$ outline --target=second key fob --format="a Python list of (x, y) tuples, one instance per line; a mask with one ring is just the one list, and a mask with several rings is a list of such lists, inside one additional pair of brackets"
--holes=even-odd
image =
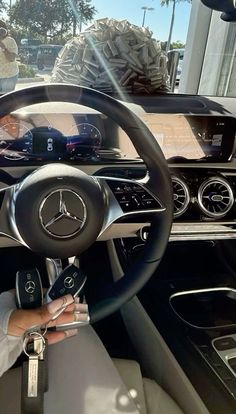
[(22, 270), (17, 272), (16, 277), (16, 298), (17, 308), (28, 309), (36, 308), (42, 306), (43, 302), (43, 291), (42, 287), (41, 278), (38, 270), (36, 268), (34, 269)]
[(74, 297), (77, 296), (82, 289), (86, 281), (86, 277), (80, 269), (74, 265), (69, 265), (63, 270), (47, 293), (47, 303), (58, 298), (65, 295), (70, 294)]

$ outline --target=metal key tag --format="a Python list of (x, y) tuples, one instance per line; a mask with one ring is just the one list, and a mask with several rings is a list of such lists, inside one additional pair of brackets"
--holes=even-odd
[[(38, 395), (38, 391), (39, 369), (39, 361), (40, 355), (42, 355), (45, 349), (45, 340), (43, 336), (38, 332), (30, 332), (26, 334), (23, 343), (23, 350), (25, 354), (29, 357), (28, 366), (28, 376), (27, 380), (28, 385), (27, 394), (28, 398), (36, 398)], [(34, 350), (32, 354), (27, 348), (30, 342), (33, 342), (34, 346)]]
[(38, 395), (38, 384), (39, 364), (39, 357), (37, 354), (33, 354), (29, 356), (28, 369), (28, 397), (30, 398), (39, 396)]

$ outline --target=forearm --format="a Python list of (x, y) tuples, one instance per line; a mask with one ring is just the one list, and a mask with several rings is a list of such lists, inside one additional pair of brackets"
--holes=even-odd
[(0, 358), (0, 377), (13, 365), (21, 353), (22, 352), (23, 344), (23, 339), (18, 337), (8, 337), (10, 336), (0, 334), (0, 351), (1, 349)]
[(20, 354), (22, 350), (22, 337), (10, 336), (7, 331), (8, 329), (8, 324), (11, 314), (14, 310), (16, 308), (15, 303), (14, 295), (10, 292), (5, 292), (0, 295), (0, 307), (1, 311), (0, 316), (0, 376), (13, 365), (17, 358)]
[(15, 60), (17, 57), (17, 53), (12, 52), (8, 50), (7, 45), (2, 41), (0, 41), (0, 46), (2, 50), (5, 55), (6, 59), (10, 62), (16, 61)]
[(8, 61), (13, 62), (14, 62), (17, 57), (17, 54), (10, 52), (5, 48), (4, 51), (6, 57)]

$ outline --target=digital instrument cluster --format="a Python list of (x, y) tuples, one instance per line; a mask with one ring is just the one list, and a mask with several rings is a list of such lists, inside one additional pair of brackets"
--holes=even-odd
[(87, 120), (78, 123), (73, 120), (72, 125), (67, 124), (67, 126), (63, 125), (63, 129), (59, 124), (60, 129), (50, 125), (36, 126), (22, 120), (11, 119), (10, 122), (5, 123), (1, 122), (0, 131), (0, 164), (10, 163), (14, 161), (51, 161), (87, 159), (95, 159), (99, 157), (98, 153), (102, 143), (102, 134), (99, 128)]

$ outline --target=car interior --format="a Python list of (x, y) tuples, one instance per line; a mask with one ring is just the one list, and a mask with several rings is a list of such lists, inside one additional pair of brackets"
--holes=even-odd
[[(0, 96), (0, 253), (2, 268), (0, 293), (14, 288), (16, 273), (20, 270), (38, 268), (45, 288), (50, 287), (61, 270), (74, 261), (88, 277), (82, 293), (89, 306), (90, 322), (101, 339), (127, 387), (138, 389), (140, 413), (233, 414), (236, 409), (236, 237), (236, 163), (235, 159), (236, 109), (234, 97), (165, 93), (154, 95), (133, 95), (125, 102), (89, 88), (58, 83), (33, 86)], [(236, 20), (235, 3), (231, 1), (201, 0), (208, 7), (220, 11), (225, 22)], [(79, 229), (76, 221), (67, 219), (68, 210), (60, 210), (63, 204), (74, 217), (81, 217)], [(51, 218), (59, 212), (63, 215), (61, 222), (51, 222)], [(20, 357), (13, 368), (23, 363)]]

